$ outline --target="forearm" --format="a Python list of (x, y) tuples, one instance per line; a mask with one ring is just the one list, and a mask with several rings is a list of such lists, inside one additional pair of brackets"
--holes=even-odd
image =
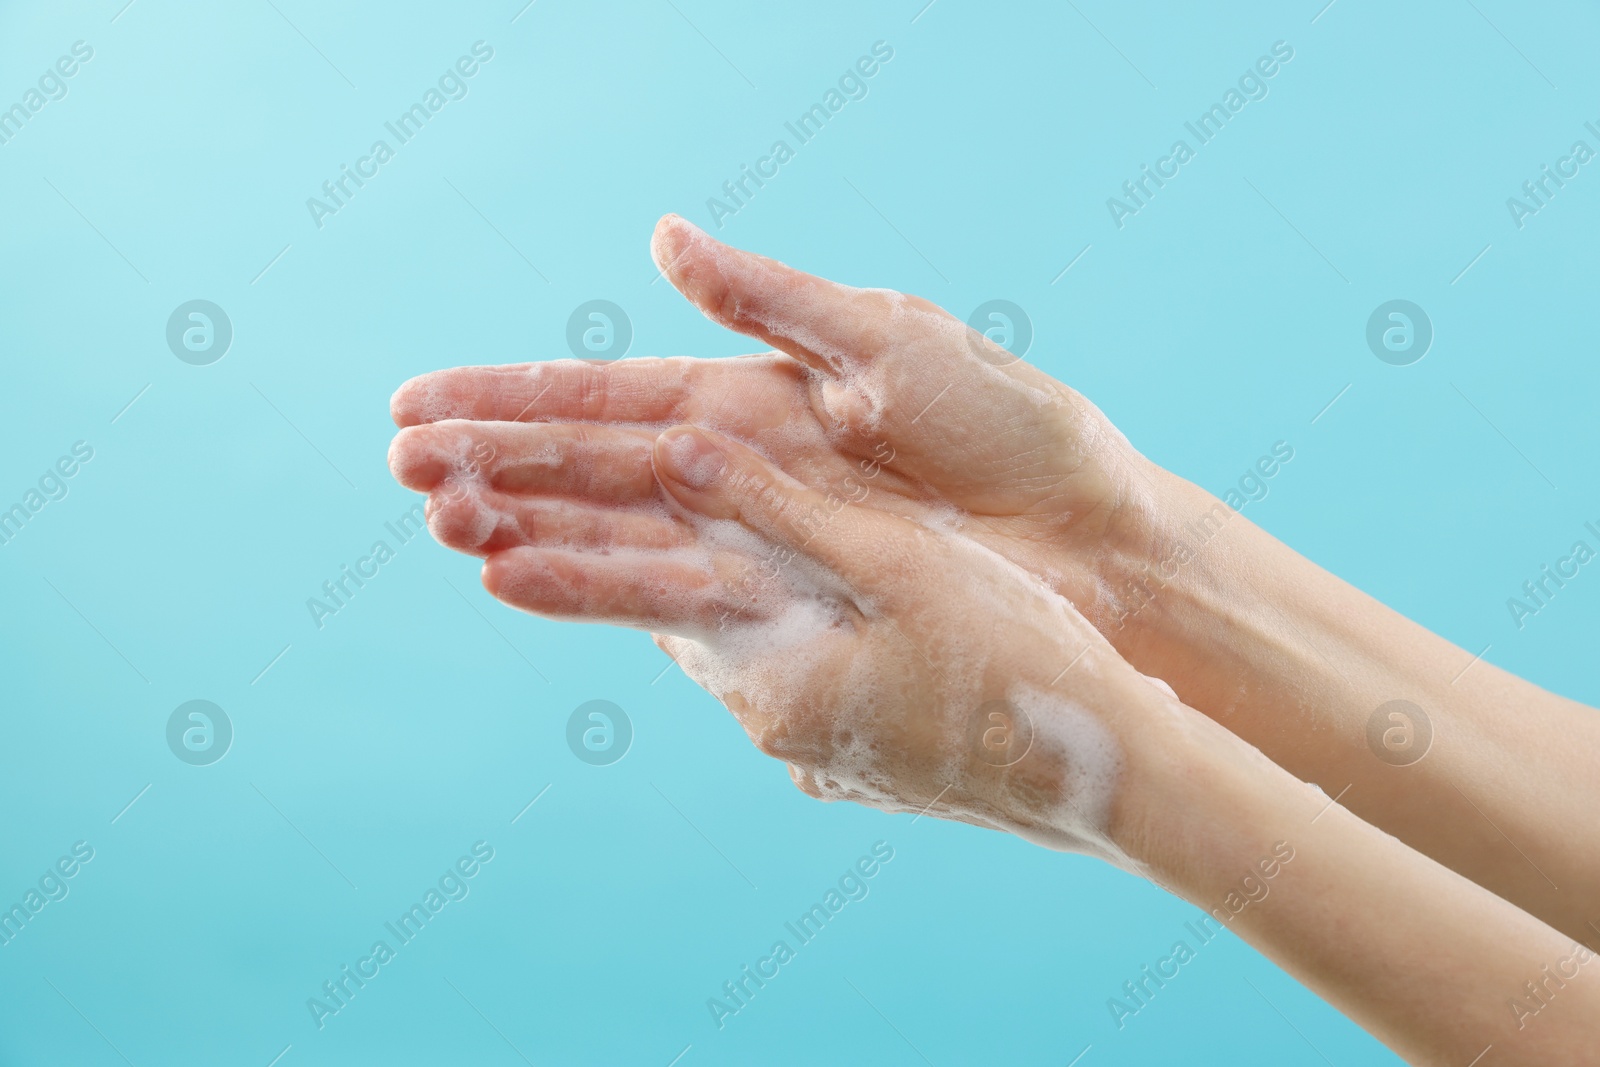
[[(1174, 728), (1162, 732), (1177, 743), (1137, 750), (1129, 761), (1112, 835), (1153, 878), (1214, 916), (1203, 925), (1225, 925), (1414, 1064), (1537, 1064), (1546, 1067), (1590, 1062), (1600, 1008), (1600, 962), (1536, 919), (1361, 821), (1214, 725), (1173, 703)], [(1530, 998), (1526, 982), (1536, 983), (1541, 999)]]
[(1600, 809), (1600, 781), (1591, 771), (1600, 748), (1600, 716), (1482, 662), (1321, 569), (1193, 486), (1167, 475), (1159, 556), (1190, 550), (1185, 564), (1173, 567), (1112, 640), (1136, 667), (1169, 680), (1186, 703), (1205, 712), (1296, 776), (1319, 785), (1358, 815), (1574, 937), (1599, 945), (1600, 840), (1573, 830), (1593, 825), (1593, 812)]

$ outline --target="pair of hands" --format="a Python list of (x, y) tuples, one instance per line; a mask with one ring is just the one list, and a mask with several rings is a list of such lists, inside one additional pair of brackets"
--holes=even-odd
[[(429, 526), (444, 545), (484, 558), (483, 584), (506, 604), (547, 616), (644, 628), (812, 795), (967, 821), (1121, 863), (1200, 905), (1414, 1063), (1587, 1064), (1600, 985), (1580, 978), (1555, 986), (1598, 924), (1586, 905), (1600, 889), (1600, 838), (1572, 829), (1592, 825), (1600, 716), (1477, 661), (1295, 554), (1203, 491), (1143, 459), (1088, 401), (924, 301), (883, 290), (854, 290), (724, 246), (674, 216), (659, 223), (651, 251), (666, 277), (711, 319), (777, 349), (748, 358), (567, 361), (441, 371), (409, 381), (395, 394), (391, 467), (402, 484), (427, 493)], [(1369, 748), (1373, 709), (1400, 694), (1430, 707), (1437, 741), (1427, 760), (1396, 767)], [(1239, 878), (1280, 846), (1292, 850), (1270, 897), (1236, 914)]]
[(573, 361), (445, 370), (410, 380), (394, 395), (391, 467), (402, 484), (427, 494), (430, 529), (448, 547), (485, 558), (483, 584), (504, 603), (546, 616), (646, 628), (687, 673), (725, 703), (761, 750), (786, 762), (797, 785), (812, 796), (941, 815), (1018, 833), (1051, 846), (1119, 856), (1112, 835), (1118, 773), (1149, 714), (1171, 714), (1171, 690), (1132, 669), (1098, 632), (1124, 612), (1114, 593), (1135, 561), (1149, 558), (1156, 540), (1155, 469), (1085, 399), (926, 301), (889, 291), (852, 289), (722, 245), (678, 217), (659, 223), (651, 250), (664, 275), (714, 322), (757, 338), (778, 351), (731, 360), (638, 359), (609, 363)]

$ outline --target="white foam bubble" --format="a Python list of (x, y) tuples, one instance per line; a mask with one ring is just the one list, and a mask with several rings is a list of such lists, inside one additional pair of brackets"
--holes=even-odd
[[(492, 450), (477, 435), (471, 422), (443, 422), (433, 431), (438, 449), (438, 438), (445, 435), (446, 446), (437, 453), (448, 463), (450, 470), (437, 493), (446, 506), (431, 511), (429, 518), (430, 528), (439, 536), (438, 526), (446, 509), (459, 519), (463, 506), (469, 509), (471, 525), (467, 533), (470, 546), (475, 548), (485, 545), (499, 528), (518, 529), (517, 517), (494, 503), (490, 482), (490, 469), (494, 458)], [(561, 458), (557, 450), (553, 462), (559, 465)]]
[[(954, 592), (930, 585), (929, 602), (893, 621), (879, 614), (877, 605), (816, 564), (798, 556), (742, 591), (755, 609), (748, 617), (722, 618), (670, 646), (685, 674), (724, 701), (739, 697), (787, 748), (776, 753), (810, 774), (823, 794), (891, 811), (921, 811), (938, 795), (933, 814), (1005, 829), (1053, 849), (1091, 853), (1131, 868), (1106, 833), (1122, 765), (1121, 747), (1099, 717), (1041, 680), (1031, 684), (1018, 657), (1022, 649), (1059, 648), (1060, 636), (1086, 629), (1067, 604), (1025, 572), (972, 542), (954, 537), (956, 567), (940, 566), (941, 580), (967, 586)], [(1032, 746), (1017, 765), (1001, 771), (979, 762), (970, 727), (987, 699), (1001, 696), (1032, 724)], [(766, 559), (783, 551), (737, 524), (692, 520), (702, 541)], [(951, 541), (951, 535), (928, 530), (926, 538)]]

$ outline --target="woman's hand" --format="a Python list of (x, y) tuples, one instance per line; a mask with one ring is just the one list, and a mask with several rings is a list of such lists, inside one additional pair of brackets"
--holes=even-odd
[[(434, 531), (486, 556), (483, 583), (499, 599), (542, 615), (650, 628), (689, 675), (725, 703), (760, 749), (786, 762), (800, 788), (824, 799), (849, 799), (888, 811), (921, 811), (1007, 831), (1051, 847), (1097, 854), (1157, 881), (1208, 912), (1201, 924), (1233, 930), (1415, 1063), (1568, 1065), (1587, 1062), (1600, 984), (1580, 976), (1565, 980), (1555, 999), (1515, 1015), (1526, 982), (1590, 957), (1535, 919), (1347, 813), (1129, 667), (1059, 594), (980, 544), (804, 486), (737, 442), (684, 426), (639, 442), (656, 490), (646, 498), (627, 463), (620, 483), (574, 468), (564, 474), (539, 426), (462, 421), (404, 429), (390, 453), (397, 478), (428, 493)], [(540, 485), (565, 491), (517, 542), (493, 484), (524, 484), (536, 474)]]
[[(497, 521), (462, 505), (436, 505), (435, 527), (449, 544), (486, 554), (530, 535), (582, 542), (594, 518), (559, 500), (574, 480), (608, 484), (615, 499), (644, 499), (655, 491), (647, 456), (655, 431), (680, 421), (709, 426), (753, 446), (802, 482), (868, 507), (961, 533), (1036, 575), (1070, 600), (1134, 668), (1168, 682), (1188, 705), (1214, 718), (1297, 776), (1320, 784), (1371, 822), (1577, 937), (1593, 936), (1595, 917), (1582, 903), (1600, 890), (1600, 845), (1569, 836), (1600, 799), (1589, 765), (1600, 744), (1600, 717), (1482, 663), (1315, 566), (1199, 488), (1144, 460), (1088, 401), (924, 301), (881, 290), (852, 289), (722, 245), (678, 218), (658, 225), (652, 251), (667, 277), (711, 319), (776, 346), (781, 352), (729, 360), (628, 360), (609, 364), (572, 361), (442, 371), (407, 382), (391, 405), (402, 427), (452, 418), (543, 422), (500, 455), (512, 470), (492, 481)], [(1395, 698), (1412, 702), (1431, 723), (1432, 750), (1394, 754), (1371, 747), (1369, 721)], [(634, 518), (627, 533), (647, 544), (676, 534), (654, 519)]]
[[(1507, 898), (1584, 935), (1583, 889), (1600, 881), (1600, 859), (1590, 837), (1572, 838), (1595, 792), (1583, 753), (1596, 750), (1594, 715), (1490, 669), (1472, 690), (1452, 691), (1461, 653), (1307, 562), (1196, 488), (1147, 464), (1075, 393), (993, 349), (948, 316), (912, 298), (835, 286), (731, 249), (668, 219), (655, 245), (668, 276), (714, 318), (777, 345), (783, 353), (725, 361), (647, 360), (451, 370), (411, 381), (396, 396), (392, 468), (403, 483), (429, 493), (429, 525), (444, 544), (485, 557), (484, 584), (501, 600), (540, 614), (649, 628), (692, 677), (725, 702), (760, 748), (784, 760), (802, 790), (895, 811), (926, 811), (1113, 859), (1183, 894), (1417, 1063), (1584, 1063), (1600, 985), (1575, 977), (1537, 1009), (1515, 1007), (1534, 979), (1588, 956)], [(1437, 710), (1437, 753), (1411, 770), (1368, 750), (1369, 710), (1399, 692)], [(1340, 789), (1383, 827), (1502, 894), (1498, 897), (1348, 813), (1282, 768)], [(1208, 517), (1218, 525), (1149, 603), (1152, 570), (1183, 544), (1185, 525)], [(1270, 896), (1244, 906), (1236, 887), (1282, 846), (1289, 854)], [(1164, 677), (1239, 736), (1204, 718), (1135, 668)], [(1510, 732), (1501, 709), (1514, 704), (1534, 729)], [(1503, 856), (1509, 839), (1527, 871)]]
[[(725, 703), (761, 750), (786, 762), (798, 787), (822, 799), (848, 799), (890, 811), (923, 811), (1015, 833), (1040, 843), (1127, 862), (1111, 830), (1128, 744), (1159, 732), (1129, 726), (1172, 698), (1125, 664), (1063, 597), (978, 543), (802, 485), (746, 446), (713, 433), (681, 426), (656, 437), (635, 430), (604, 437), (624, 455), (598, 473), (551, 458), (593, 446), (584, 427), (551, 428), (524, 424), (453, 421), (403, 430), (391, 451), (391, 466), (403, 484), (429, 493), (429, 523), (444, 543), (487, 556), (482, 579), (493, 596), (548, 617), (608, 622), (650, 630), (692, 679)], [(534, 482), (566, 498), (518, 499), (505, 488)]]
[[(391, 408), (400, 426), (455, 419), (549, 423), (548, 436), (587, 469), (638, 468), (640, 430), (685, 422), (714, 428), (775, 460), (796, 480), (878, 509), (955, 529), (1044, 578), (1105, 631), (1128, 610), (1124, 590), (1153, 552), (1154, 478), (1160, 476), (1087, 400), (926, 301), (887, 290), (850, 288), (720, 244), (682, 219), (669, 215), (658, 226), (651, 250), (666, 276), (711, 319), (777, 347), (778, 352), (728, 360), (634, 359), (605, 364), (566, 360), (513, 366), (456, 368), (415, 378), (397, 391)], [(583, 446), (574, 457), (570, 439), (572, 422), (583, 423)], [(635, 472), (627, 485), (644, 490), (645, 482)]]

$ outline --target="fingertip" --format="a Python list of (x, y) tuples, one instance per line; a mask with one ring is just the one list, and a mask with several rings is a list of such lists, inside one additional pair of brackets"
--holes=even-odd
[(518, 578), (526, 579), (531, 568), (536, 568), (537, 554), (534, 550), (523, 547), (504, 549), (485, 558), (480, 571), (480, 580), (483, 587), (492, 597), (515, 604), (519, 590)]
[(429, 438), (419, 426), (402, 426), (392, 441), (386, 458), (392, 475), (401, 486), (420, 492), (430, 492), (447, 474), (447, 465), (432, 446)]
[(727, 468), (729, 460), (726, 452), (709, 434), (693, 426), (683, 425), (667, 430), (657, 438), (654, 450), (654, 461), (659, 474), (688, 489), (699, 491), (707, 490)]
[(748, 268), (756, 260), (747, 253), (731, 248), (680, 216), (668, 215), (659, 222), (652, 241), (652, 254), (663, 276), (691, 303), (711, 320), (725, 327), (761, 336), (759, 327), (741, 318), (739, 311), (744, 302), (753, 296)]
[(413, 377), (402, 384), (391, 396), (390, 407), (391, 418), (397, 427), (403, 428), (415, 425), (422, 421), (420, 410), (419, 395), (421, 377)]
[(652, 254), (664, 277), (705, 316), (724, 327), (762, 339), (817, 370), (837, 372), (849, 364), (870, 362), (886, 346), (898, 294), (886, 295), (886, 290), (859, 290), (808, 274), (763, 255), (730, 246), (678, 215), (666, 215), (658, 222), (652, 240)]
[(667, 273), (696, 233), (703, 232), (678, 214), (670, 213), (661, 217), (656, 224), (651, 241), (651, 256), (662, 273)]

